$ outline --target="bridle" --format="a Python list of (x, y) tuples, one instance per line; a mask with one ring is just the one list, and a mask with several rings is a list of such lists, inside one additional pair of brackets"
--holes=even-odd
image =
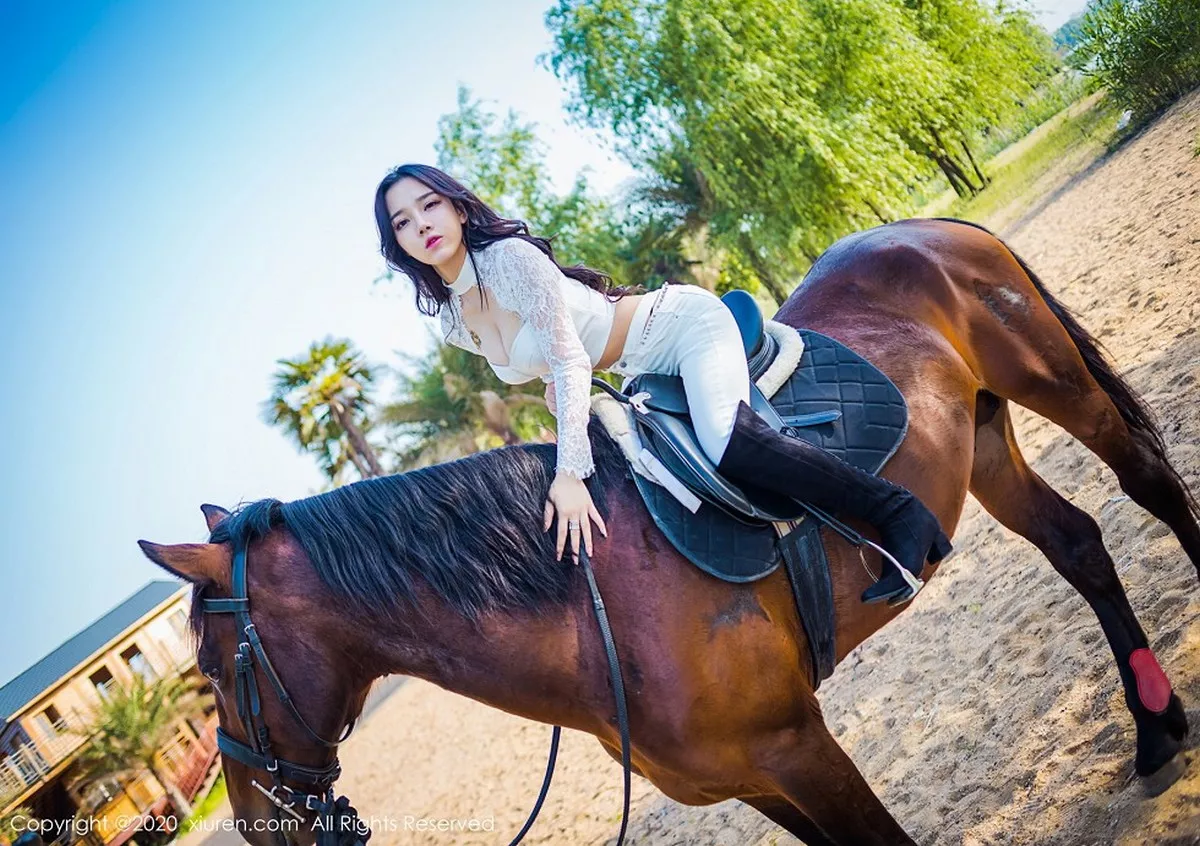
[[(250, 782), (273, 803), (277, 822), (285, 812), (298, 823), (304, 820), (296, 805), (316, 813), (320, 819), (317, 846), (364, 846), (371, 834), (370, 828), (360, 820), (346, 797), (334, 798), (333, 785), (342, 772), (337, 757), (324, 767), (314, 767), (277, 757), (272, 750), (268, 729), (261, 714), (261, 699), (254, 670), (255, 662), (287, 711), (312, 739), (324, 747), (334, 749), (350, 735), (355, 723), (351, 721), (337, 741), (326, 740), (310, 727), (299, 712), (270, 661), (251, 618), (247, 586), (247, 549), (244, 541), (234, 541), (231, 598), (201, 598), (203, 614), (234, 614), (240, 640), (234, 655), (236, 710), (250, 745), (236, 739), (217, 726), (217, 745), (222, 754), (250, 768), (269, 773), (273, 782), (269, 789), (255, 778)], [(284, 780), (302, 784), (317, 792), (303, 792), (287, 785)]]
[[(234, 657), (236, 710), (250, 745), (233, 738), (218, 725), (217, 742), (220, 753), (250, 768), (270, 773), (273, 783), (269, 789), (254, 778), (250, 783), (272, 802), (277, 823), (284, 812), (300, 823), (305, 819), (296, 809), (297, 805), (319, 815), (317, 846), (364, 846), (372, 833), (345, 796), (334, 798), (333, 785), (342, 772), (336, 754), (328, 765), (318, 768), (280, 758), (272, 752), (268, 729), (261, 714), (261, 699), (254, 671), (255, 661), (287, 711), (316, 743), (335, 750), (350, 735), (356, 721), (351, 720), (337, 741), (326, 740), (310, 727), (299, 712), (267, 656), (250, 614), (247, 580), (247, 547), (244, 538), (233, 538), (232, 598), (201, 598), (204, 614), (233, 614), (240, 637)], [(631, 761), (629, 721), (622, 677), (608, 618), (586, 550), (580, 549), (579, 560), (587, 581), (608, 662), (615, 698), (624, 773), (624, 801), (621, 825), (615, 846), (621, 846), (626, 832), (631, 790)], [(531, 828), (549, 792), (562, 730), (554, 725), (548, 762), (541, 791), (529, 816), (510, 846), (517, 846)], [(285, 784), (285, 780), (302, 783), (318, 792), (303, 792)]]

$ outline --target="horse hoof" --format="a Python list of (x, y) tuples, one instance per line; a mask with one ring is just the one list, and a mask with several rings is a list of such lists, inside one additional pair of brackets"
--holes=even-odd
[(1184, 753), (1180, 752), (1155, 772), (1143, 777), (1141, 780), (1144, 796), (1153, 797), (1160, 795), (1168, 789), (1187, 772), (1187, 764)]

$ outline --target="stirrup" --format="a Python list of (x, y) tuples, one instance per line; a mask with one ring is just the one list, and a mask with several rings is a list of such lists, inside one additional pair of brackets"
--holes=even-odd
[[(866, 538), (862, 538), (863, 543), (878, 551), (882, 557), (891, 563), (896, 569), (909, 589), (909, 593), (892, 597), (887, 599), (888, 605), (893, 606), (899, 605), (909, 601), (924, 587), (925, 583), (920, 577), (916, 576), (898, 562), (885, 548)], [(884, 575), (881, 573), (880, 581)]]

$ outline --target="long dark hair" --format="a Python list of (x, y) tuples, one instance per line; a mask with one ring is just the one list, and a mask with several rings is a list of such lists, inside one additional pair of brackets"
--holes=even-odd
[(550, 240), (532, 235), (526, 222), (503, 218), (452, 176), (432, 166), (419, 164), (404, 164), (393, 169), (383, 178), (376, 191), (374, 209), (380, 240), (380, 249), (390, 269), (406, 274), (414, 283), (418, 311), (428, 315), (436, 315), (451, 295), (435, 268), (416, 260), (405, 253), (396, 241), (385, 199), (386, 192), (401, 179), (411, 177), (447, 198), (459, 212), (465, 213), (464, 238), (469, 260), (474, 261), (470, 253), (502, 239), (517, 237), (534, 244), (569, 278), (573, 278), (615, 300), (627, 294), (640, 292), (641, 288), (617, 286), (607, 274), (581, 265), (563, 267), (555, 258)]

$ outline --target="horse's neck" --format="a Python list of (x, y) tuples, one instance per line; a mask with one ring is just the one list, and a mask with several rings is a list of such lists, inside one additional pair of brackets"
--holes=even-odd
[(592, 722), (582, 705), (604, 692), (605, 679), (580, 675), (577, 613), (570, 605), (535, 613), (491, 613), (474, 625), (444, 604), (428, 598), (420, 620), (414, 616), (386, 632), (372, 631), (368, 637), (383, 663), (382, 674), (402, 674), (424, 679), (451, 691), (531, 719), (587, 730)]

